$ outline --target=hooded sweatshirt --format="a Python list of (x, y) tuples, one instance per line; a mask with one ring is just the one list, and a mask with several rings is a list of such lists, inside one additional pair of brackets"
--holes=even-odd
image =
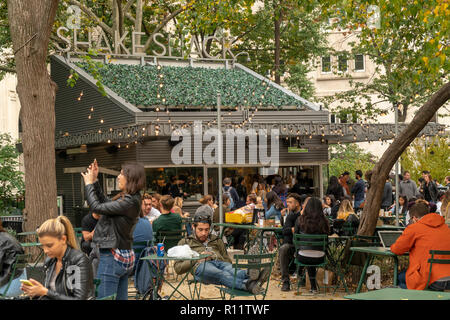
[[(390, 248), (393, 253), (399, 255), (409, 252), (409, 266), (406, 272), (406, 283), (408, 289), (423, 290), (427, 283), (430, 267), (428, 260), (431, 256), (429, 250), (445, 250), (450, 251), (450, 228), (446, 225), (443, 217), (435, 213), (430, 213), (423, 216), (419, 221), (408, 226), (394, 244)], [(429, 283), (430, 284), (443, 277), (450, 276), (450, 264), (433, 264), (431, 277)], [(438, 255), (434, 258), (445, 258), (447, 257)]]

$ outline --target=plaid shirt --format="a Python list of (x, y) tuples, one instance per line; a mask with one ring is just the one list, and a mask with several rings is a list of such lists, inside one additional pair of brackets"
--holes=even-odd
[(129, 270), (133, 269), (135, 261), (135, 254), (133, 250), (125, 250), (119, 249), (115, 248), (117, 249), (111, 249), (114, 258), (121, 266), (127, 270)]

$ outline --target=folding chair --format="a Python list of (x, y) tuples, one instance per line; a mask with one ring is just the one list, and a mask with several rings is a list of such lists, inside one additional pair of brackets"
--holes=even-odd
[[(430, 250), (429, 253), (431, 254), (431, 258), (427, 260), (429, 264), (430, 262), (430, 266), (429, 273), (425, 290), (433, 290), (433, 288), (430, 288), (430, 281), (432, 270), (433, 263), (434, 264), (450, 264), (450, 251), (434, 250)], [(448, 258), (447, 259), (439, 258), (434, 257), (437, 255), (441, 255), (448, 256)], [(448, 276), (443, 280), (449, 283), (450, 281), (450, 274), (448, 274)]]
[[(257, 296), (261, 295), (263, 300), (265, 299), (267, 292), (268, 288), (274, 260), (276, 253), (266, 253), (268, 254), (248, 255), (234, 255), (235, 260), (236, 261), (232, 264), (234, 268), (234, 275), (233, 284), (232, 288), (221, 286), (216, 286), (220, 291), (221, 296), (223, 301), (226, 299), (226, 295), (229, 295), (230, 300), (237, 296), (248, 297), (246, 298), (253, 296), (255, 300), (257, 300)], [(260, 293), (254, 294), (250, 292), (242, 290), (236, 289), (236, 280), (237, 272), (241, 269), (257, 269), (262, 270), (265, 268), (269, 268), (269, 276), (265, 285), (264, 291)]]
[[(300, 267), (316, 267), (316, 268), (320, 267), (324, 268), (328, 263), (327, 259), (326, 254), (328, 239), (328, 235), (319, 234), (294, 234), (293, 242), (295, 247), (295, 251), (297, 254), (301, 247), (310, 247), (315, 248), (310, 250), (324, 251), (324, 262), (317, 264), (306, 264), (302, 263), (297, 259), (293, 260), (296, 265), (296, 274), (298, 275)], [(299, 292), (300, 284), (305, 280), (306, 274), (306, 268), (305, 271), (299, 278), (297, 282), (297, 293)], [(320, 286), (317, 284), (318, 288)]]

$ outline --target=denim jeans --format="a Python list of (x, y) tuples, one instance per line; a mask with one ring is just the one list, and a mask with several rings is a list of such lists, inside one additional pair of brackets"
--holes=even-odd
[(15, 297), (19, 296), (24, 292), (20, 289), (21, 285), (21, 284), (20, 280), (24, 280), (28, 278), (27, 277), (26, 269), (24, 269), (21, 275), (18, 277), (12, 280), (7, 292), (5, 293), (6, 288), (8, 284), (7, 282), (4, 286), (0, 287), (0, 294), (5, 294), (6, 297)]
[(359, 207), (364, 201), (366, 199), (363, 199), (359, 200), (355, 200), (354, 203), (354, 210), (357, 211)]
[[(233, 288), (234, 276), (235, 270), (231, 263), (226, 262), (217, 260), (208, 261), (200, 263), (195, 272), (195, 277), (196, 281), (200, 281), (206, 284), (212, 284), (223, 285), (229, 288)], [(238, 270), (236, 274), (236, 281), (234, 287), (236, 289), (242, 290), (246, 290), (246, 283), (249, 277), (246, 270)]]
[(403, 289), (407, 289), (406, 280), (406, 270), (402, 270), (398, 275), (398, 281), (397, 283), (399, 287)]
[(108, 249), (107, 251), (103, 250), (100, 250), (100, 256), (98, 268), (97, 273), (97, 278), (101, 280), (98, 290), (98, 299), (106, 297), (117, 293), (116, 300), (128, 300), (128, 277), (130, 272), (121, 266), (118, 262), (114, 260), (112, 253)]

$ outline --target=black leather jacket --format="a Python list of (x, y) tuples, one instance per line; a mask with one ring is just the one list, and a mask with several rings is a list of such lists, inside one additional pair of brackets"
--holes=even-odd
[[(16, 260), (16, 255), (24, 253), (23, 249), (20, 244), (16, 239), (6, 232), (0, 232), (0, 287), (8, 283), (10, 279), (13, 266)], [(19, 276), (23, 270), (16, 270), (15, 277)]]
[(132, 246), (134, 228), (138, 221), (139, 215), (141, 208), (141, 197), (139, 193), (131, 195), (127, 194), (113, 202), (103, 194), (99, 183), (97, 181), (93, 184), (89, 184), (85, 186), (85, 191), (86, 199), (91, 210), (101, 216), (96, 226), (93, 238), (93, 242), (97, 245), (99, 249), (107, 249), (114, 248), (131, 250)]
[(87, 256), (82, 252), (68, 246), (66, 251), (62, 260), (62, 267), (55, 281), (56, 292), (50, 289), (50, 283), (56, 264), (57, 258), (47, 258), (44, 263), (45, 277), (44, 285), (48, 290), (47, 295), (42, 297), (43, 300), (89, 300), (95, 298), (95, 292), (94, 287), (92, 266)]

